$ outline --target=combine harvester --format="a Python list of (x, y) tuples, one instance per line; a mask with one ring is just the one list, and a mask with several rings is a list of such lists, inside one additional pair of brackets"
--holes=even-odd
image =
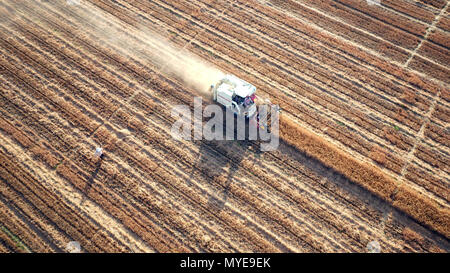
[[(215, 84), (211, 85), (211, 92), (213, 97), (213, 101), (229, 109), (237, 116), (243, 116), (247, 119), (256, 122), (257, 126), (263, 129), (267, 127), (268, 120), (270, 120), (269, 111), (258, 112), (256, 105), (256, 87), (249, 83), (231, 74), (227, 74)], [(259, 103), (261, 104), (265, 104), (269, 106), (273, 106), (270, 101), (267, 99)], [(278, 106), (276, 111), (281, 112), (281, 110)]]
[(256, 87), (245, 81), (240, 79), (233, 75), (228, 74), (223, 77), (218, 83), (211, 85), (211, 90), (213, 97), (213, 101), (224, 106), (226, 108), (230, 109), (238, 116), (243, 116), (250, 119), (257, 113), (256, 104), (255, 105), (256, 95)]

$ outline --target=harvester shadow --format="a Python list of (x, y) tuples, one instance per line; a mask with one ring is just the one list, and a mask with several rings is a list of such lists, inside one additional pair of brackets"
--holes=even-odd
[[(255, 145), (254, 141), (248, 140), (248, 133), (244, 140), (202, 140), (197, 141), (199, 145), (199, 156), (192, 169), (188, 183), (189, 186), (192, 186), (196, 171), (200, 173), (203, 179), (208, 182), (207, 186), (214, 190), (214, 194), (209, 196), (208, 205), (211, 209), (220, 210), (224, 209), (230, 193), (230, 187), (233, 182), (241, 164), (242, 160), (246, 158), (249, 154), (255, 151), (249, 151), (251, 147)], [(225, 134), (227, 126), (226, 122), (223, 123), (223, 139), (225, 139)], [(234, 139), (237, 139), (237, 133), (234, 129)]]
[[(365, 209), (377, 215), (378, 223), (374, 223), (374, 226), (399, 226), (406, 227), (418, 234), (423, 240), (436, 243), (435, 244), (440, 248), (446, 251), (450, 251), (450, 241), (442, 235), (420, 224), (412, 217), (396, 208), (390, 203), (386, 201), (359, 185), (353, 182), (347, 177), (333, 168), (326, 166), (320, 161), (299, 150), (283, 140), (281, 138), (278, 152), (300, 163), (309, 172), (315, 173), (324, 178), (319, 181), (322, 188), (332, 191), (339, 189), (344, 195), (347, 200), (357, 200), (362, 203)], [(394, 237), (399, 235), (395, 233), (390, 234), (388, 228), (382, 230), (388, 236)], [(419, 247), (413, 251), (421, 251)]]
[(95, 168), (88, 180), (83, 190), (83, 191), (85, 194), (82, 199), (80, 203), (80, 205), (83, 205), (87, 198), (89, 192), (91, 188), (93, 183), (97, 176), (101, 167), (104, 155), (101, 155), (99, 159), (98, 157), (96, 164), (95, 162)]

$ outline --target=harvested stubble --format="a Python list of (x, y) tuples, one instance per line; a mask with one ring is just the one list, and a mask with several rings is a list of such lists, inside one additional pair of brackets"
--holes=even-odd
[(397, 186), (398, 182), (384, 174), (380, 169), (373, 165), (367, 163), (361, 162), (342, 151), (332, 144), (300, 126), (286, 116), (280, 116), (280, 137), (287, 143), (310, 156), (319, 160), (325, 165), (337, 171), (345, 176), (353, 182), (363, 187), (412, 217), (421, 223), (430, 227), (448, 238), (450, 237), (450, 214), (448, 209), (440, 208), (437, 203), (413, 190), (404, 185)]

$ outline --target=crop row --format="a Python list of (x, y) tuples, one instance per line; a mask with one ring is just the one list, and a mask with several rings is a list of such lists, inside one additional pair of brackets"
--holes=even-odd
[(26, 219), (11, 203), (11, 202), (6, 201), (3, 195), (0, 195), (0, 223), (2, 223), (4, 227), (22, 242), (26, 242), (24, 248), (28, 248), (30, 251), (42, 253), (47, 252), (55, 252), (59, 249), (56, 247), (41, 233), (36, 232), (37, 228), (30, 227), (30, 223), (26, 221)]
[(450, 70), (448, 67), (436, 64), (419, 56), (420, 55), (415, 55), (410, 63), (409, 63), (408, 67), (416, 70), (448, 84), (450, 80), (448, 76), (450, 74)]
[(1, 222), (0, 225), (0, 249), (1, 253), (25, 253), (25, 250), (18, 245), (16, 241), (14, 241), (14, 239), (9, 236), (5, 230), (4, 231), (5, 227)]
[(450, 46), (450, 34), (441, 30), (435, 30), (427, 37), (427, 41), (424, 42), (418, 52), (418, 53), (422, 55), (430, 58), (436, 62), (444, 66), (448, 66), (450, 62), (450, 56), (449, 58), (448, 53)]
[(448, 16), (448, 12), (447, 10), (447, 14), (442, 17), (441, 18), (437, 25), (437, 27), (438, 27), (448, 32), (450, 31), (450, 18)]
[(438, 102), (434, 110), (432, 117), (433, 121), (437, 123), (438, 122), (443, 125), (450, 123), (450, 107), (442, 103)]
[[(348, 58), (354, 58), (354, 62), (358, 64), (350, 66), (346, 69), (358, 69), (361, 67), (370, 67), (386, 73), (387, 78), (393, 76), (395, 80), (399, 81), (405, 84), (414, 86), (421, 90), (431, 94), (436, 94), (442, 87), (434, 83), (425, 77), (420, 76), (415, 73), (399, 68), (398, 65), (393, 64), (354, 46), (350, 45), (346, 42), (340, 39), (335, 38), (290, 17), (284, 13), (262, 5), (258, 2), (253, 0), (245, 1), (237, 0), (240, 4), (246, 10), (250, 11), (254, 10), (256, 14), (267, 16), (271, 21), (278, 22), (278, 25), (286, 27), (295, 32), (302, 33), (302, 35), (307, 35), (310, 40), (318, 40), (329, 48), (327, 49), (339, 52)], [(381, 76), (380, 79), (384, 81)]]
[[(21, 45), (18, 49), (23, 52), (25, 49), (29, 57), (42, 66), (34, 66), (38, 72), (48, 76), (44, 79), (49, 85), (53, 85), (58, 87), (62, 86), (72, 91), (74, 95), (72, 100), (89, 102), (88, 107), (99, 113), (99, 116), (106, 118), (110, 116), (117, 107), (118, 101), (111, 98), (109, 91), (114, 92), (124, 85), (115, 83), (107, 85), (101, 89), (96, 83), (104, 81), (109, 78), (114, 78), (114, 76), (104, 74), (103, 70), (98, 70), (98, 66), (90, 64), (86, 59), (79, 58), (74, 60), (64, 56), (58, 55), (58, 50), (48, 49), (51, 45), (58, 47), (56, 44), (49, 41), (50, 37), (44, 41), (38, 40), (37, 37), (47, 37), (42, 35), (35, 37), (28, 32), (23, 34), (36, 44), (32, 49), (32, 53), (29, 53), (28, 47), (21, 47), (27, 45), (31, 48), (31, 43), (16, 37), (17, 42), (12, 45)], [(91, 80), (91, 82), (86, 82), (72, 81), (73, 74), (69, 74), (72, 67), (77, 67), (81, 74)], [(88, 69), (82, 69), (76, 66), (79, 63), (83, 64)], [(46, 49), (51, 52), (52, 55), (46, 54)], [(39, 30), (34, 30), (40, 35)], [(121, 90), (127, 90), (125, 87)], [(73, 54), (68, 56), (74, 57)], [(55, 58), (60, 58), (61, 61)], [(66, 52), (69, 50), (63, 50)]]
[[(0, 152), (1, 164), (0, 170), (1, 176), (4, 179), (2, 183), (6, 190), (11, 189), (18, 198), (17, 203), (26, 202), (32, 205), (36, 211), (34, 215), (43, 215), (40, 217), (46, 217), (55, 224), (56, 227), (68, 235), (74, 240), (79, 241), (87, 251), (105, 251), (110, 252), (124, 250), (123, 246), (119, 246), (116, 242), (111, 241), (103, 231), (99, 230), (98, 226), (85, 220), (86, 219), (74, 211), (66, 204), (56, 199), (54, 195), (48, 192), (37, 180), (21, 169), (6, 155)], [(10, 196), (5, 196), (10, 200), (15, 200)], [(7, 194), (5, 189), (2, 194)]]
[[(372, 8), (365, 3), (360, 1), (336, 0), (332, 2), (320, 0), (319, 1), (305, 0), (308, 5), (315, 7), (329, 14), (339, 18), (352, 25), (374, 34), (398, 46), (409, 49), (413, 49), (418, 45), (420, 38), (425, 32), (428, 25), (416, 22), (402, 16), (396, 14), (390, 13), (385, 9), (380, 9), (376, 7)], [(302, 6), (288, 5), (293, 10), (298, 10)], [(360, 24), (361, 20), (364, 20), (365, 24)]]
[(416, 163), (414, 164), (410, 164), (407, 168), (406, 172), (405, 177), (408, 181), (413, 183), (417, 185), (439, 197), (448, 202), (450, 197), (449, 189), (449, 181), (442, 177), (438, 177), (436, 174), (420, 165)]
[(414, 18), (422, 21), (426, 23), (431, 24), (435, 17), (435, 13), (432, 12), (432, 11), (425, 8), (419, 6), (414, 3), (408, 1), (388, 0), (384, 0), (383, 2), (383, 6), (389, 7), (389, 8), (401, 13), (405, 14)]
[[(164, 241), (162, 236), (164, 233), (160, 231), (157, 235), (155, 233), (154, 237), (160, 239), (153, 239), (150, 234), (154, 232), (158, 232), (159, 229), (155, 227), (147, 221), (143, 221), (145, 222), (140, 224), (141, 220), (135, 220), (139, 223), (137, 225), (134, 220), (130, 220), (125, 218), (125, 214), (131, 217), (131, 215), (140, 215), (136, 212), (127, 212), (126, 214), (121, 210), (117, 208), (121, 207), (125, 208), (130, 207), (126, 205), (118, 206), (112, 211), (107, 208), (113, 208), (113, 204), (117, 205), (123, 203), (118, 201), (108, 202), (101, 199), (92, 199), (99, 203), (100, 201), (100, 205), (106, 206), (106, 210), (110, 212), (111, 214), (120, 216), (122, 217), (117, 217), (125, 224), (132, 224), (130, 229), (141, 235), (143, 239), (145, 239), (153, 246), (159, 251), (168, 251), (169, 249), (176, 250), (174, 249), (182, 250), (173, 243), (168, 243), (173, 241), (171, 240)], [(84, 186), (86, 187), (81, 187), (80, 184), (74, 184), (83, 192), (89, 189), (89, 194), (90, 192), (89, 179), (88, 175), (85, 175)], [(67, 163), (67, 157), (63, 164), (59, 165), (57, 170), (59, 174), (66, 178), (71, 175), (64, 172), (65, 168), (60, 166), (71, 163)], [(146, 229), (152, 227), (152, 232), (148, 234), (148, 230), (144, 232), (141, 231), (143, 226)], [(20, 142), (26, 142), (22, 140), (22, 138), (29, 139), (24, 136), (20, 138), (18, 136), (14, 138)], [(79, 182), (79, 180), (74, 181), (68, 180), (69, 182), (74, 183)], [(43, 157), (44, 162), (48, 164), (48, 162)], [(159, 245), (158, 241), (162, 241), (163, 243)], [(142, 219), (146, 217), (140, 217), (137, 219)], [(93, 192), (92, 195), (96, 195)], [(143, 235), (147, 233), (144, 237)]]
[(326, 165), (334, 168), (354, 182), (359, 184), (406, 213), (410, 215), (422, 223), (441, 233), (446, 237), (450, 237), (450, 229), (447, 224), (450, 219), (450, 214), (448, 210), (440, 207), (432, 200), (417, 193), (404, 185), (397, 187), (397, 182), (384, 174), (375, 167), (365, 163), (361, 163), (344, 153), (338, 150), (328, 143), (305, 130), (290, 120), (284, 118), (280, 120), (280, 131), (286, 141), (295, 147), (318, 159)]
[(426, 126), (424, 133), (425, 136), (432, 140), (445, 146), (446, 147), (450, 147), (450, 136), (448, 132), (448, 129), (433, 122), (429, 122)]
[(437, 9), (441, 9), (445, 6), (446, 2), (446, 0), (420, 0), (417, 2), (420, 2), (422, 4), (428, 5)]

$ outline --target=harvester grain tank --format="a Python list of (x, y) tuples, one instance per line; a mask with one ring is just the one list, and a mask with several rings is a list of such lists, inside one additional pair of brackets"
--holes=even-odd
[(256, 108), (255, 101), (256, 97), (255, 93), (256, 91), (256, 87), (249, 83), (233, 75), (227, 74), (220, 80), (215, 84), (211, 85), (213, 100), (217, 103), (222, 105), (227, 108), (231, 109), (236, 115), (241, 116), (245, 116), (247, 119), (252, 117), (257, 113)]

